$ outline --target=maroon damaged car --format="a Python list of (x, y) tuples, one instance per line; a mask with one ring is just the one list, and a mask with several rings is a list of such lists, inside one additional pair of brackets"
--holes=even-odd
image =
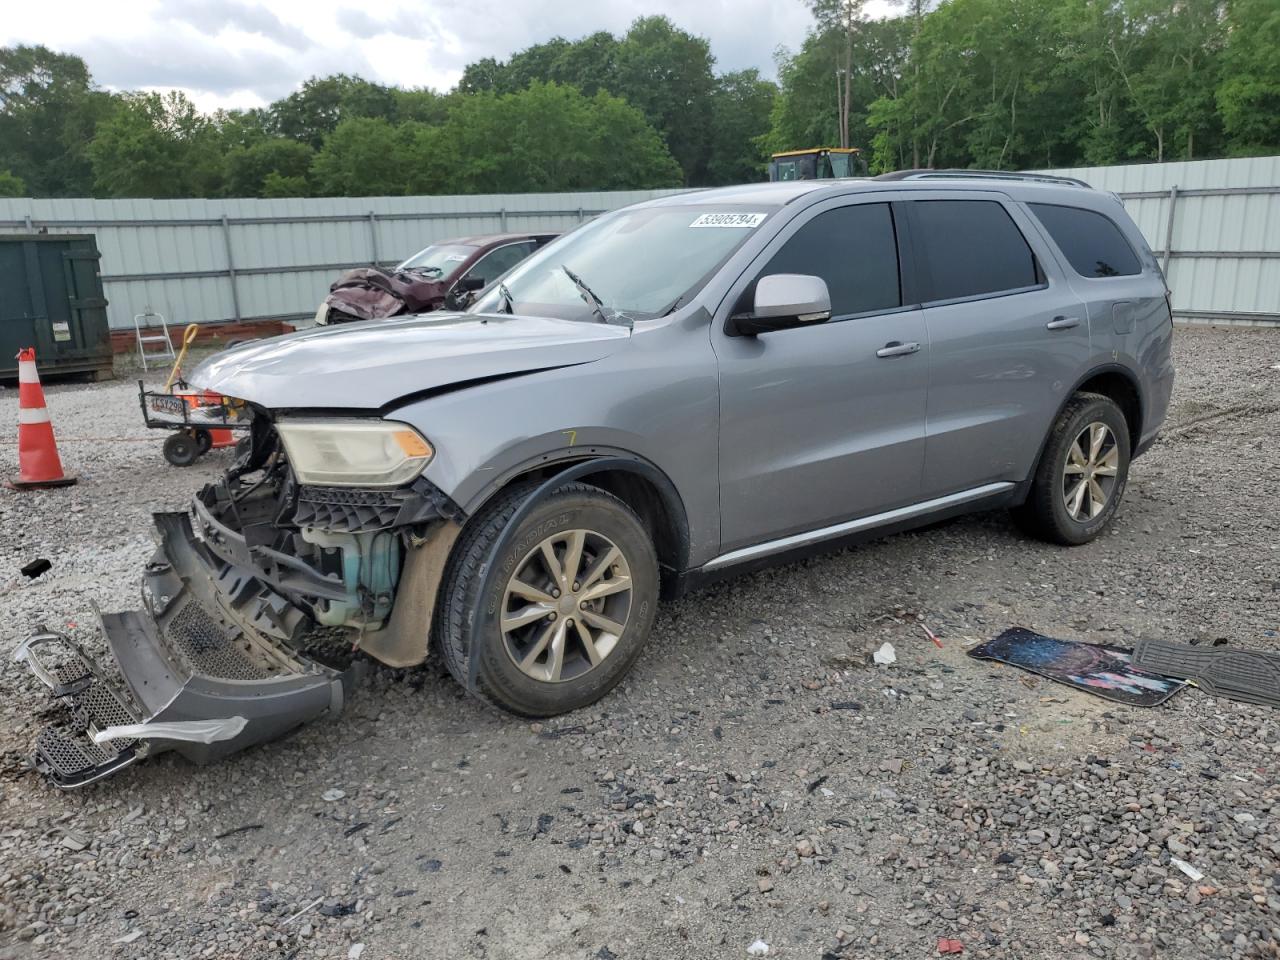
[(344, 273), (330, 288), (330, 293), (317, 311), (315, 322), (319, 325), (345, 323), (446, 309), (464, 309), (476, 293), (558, 235), (548, 233), (483, 235), (446, 240), (430, 245), (388, 271), (377, 268), (357, 268)]

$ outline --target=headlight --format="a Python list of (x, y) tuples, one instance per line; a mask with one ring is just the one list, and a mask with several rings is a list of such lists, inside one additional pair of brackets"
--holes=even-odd
[(334, 486), (363, 486), (390, 487), (407, 483), (419, 475), (434, 454), (433, 447), (416, 431), (404, 423), (376, 420), (286, 420), (278, 421), (276, 427), (299, 483)]

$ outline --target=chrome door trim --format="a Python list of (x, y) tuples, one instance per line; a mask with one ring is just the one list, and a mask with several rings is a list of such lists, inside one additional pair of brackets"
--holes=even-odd
[(981, 499), (1014, 488), (1013, 482), (995, 482), (893, 510), (805, 532), (743, 548), (715, 557), (703, 566), (702, 570), (712, 570), (791, 549), (809, 545), (861, 531), (928, 514), (935, 511)]

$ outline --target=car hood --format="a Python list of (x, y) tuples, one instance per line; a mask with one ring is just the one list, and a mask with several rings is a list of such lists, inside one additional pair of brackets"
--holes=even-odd
[(251, 343), (219, 353), (202, 363), (188, 379), (195, 386), (272, 409), (296, 408), (370, 410), (388, 407), (400, 399), (470, 382), (596, 361), (614, 352), (629, 340), (629, 329), (619, 326), (532, 316), (436, 313), (310, 330)]

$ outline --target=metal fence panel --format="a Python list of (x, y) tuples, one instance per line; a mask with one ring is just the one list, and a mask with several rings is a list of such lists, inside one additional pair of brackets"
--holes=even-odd
[(1167, 280), (1172, 291), (1175, 318), (1204, 322), (1280, 323), (1280, 156), (1053, 170), (1048, 172), (1076, 177), (1098, 188), (1118, 194), (1158, 257), (1167, 264)]
[(621, 191), (477, 196), (206, 200), (98, 199), (0, 199), (0, 228), (13, 232), (74, 230), (95, 233), (102, 254), (101, 267), (109, 301), (108, 316), (113, 329), (131, 328), (134, 315), (154, 308), (176, 325), (233, 319), (296, 318), (312, 315), (336, 274), (347, 268), (376, 262), (395, 263), (435, 241), (451, 237), (507, 231), (566, 231), (599, 212), (678, 191)]
[[(112, 328), (129, 328), (134, 314), (154, 307), (175, 324), (233, 319), (298, 318), (312, 314), (338, 272), (350, 266), (397, 262), (432, 242), (456, 236), (507, 231), (565, 231), (599, 212), (678, 191), (620, 191), (437, 197), (188, 200), (0, 199), (0, 229), (93, 232), (97, 236)], [(1176, 314), (1184, 319), (1280, 323), (1280, 156), (1055, 170), (1118, 194), (1166, 268)]]

